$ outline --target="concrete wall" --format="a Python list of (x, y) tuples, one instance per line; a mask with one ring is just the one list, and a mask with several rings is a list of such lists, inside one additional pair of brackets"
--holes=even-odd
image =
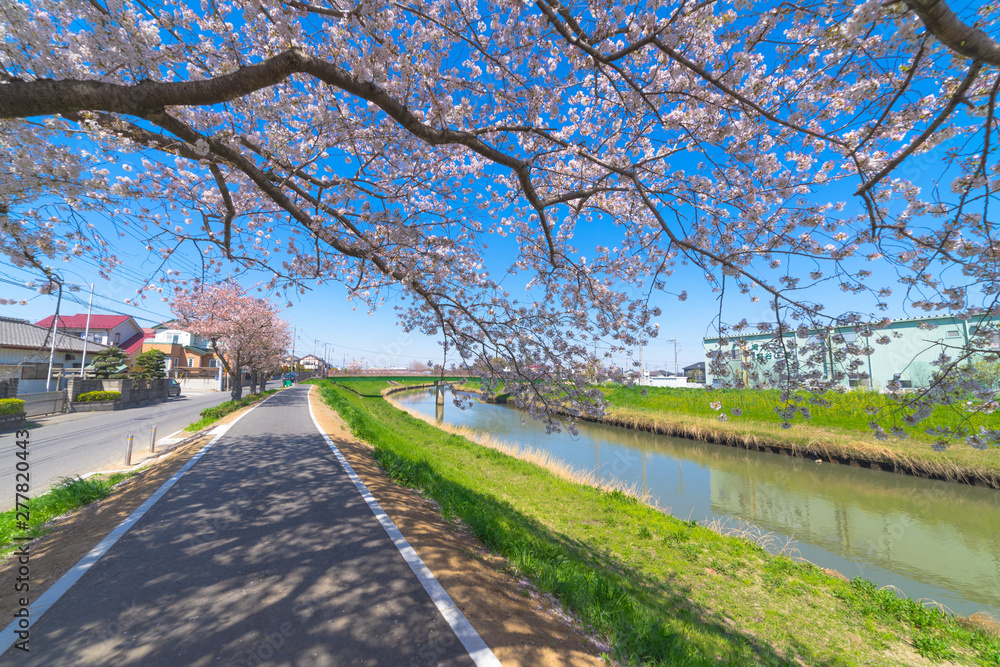
[(137, 407), (167, 400), (167, 379), (142, 380), (124, 379), (86, 379), (72, 378), (68, 380), (67, 389), (68, 398), (73, 401), (82, 393), (94, 391), (114, 391), (122, 393), (119, 401), (121, 408)]
[(19, 380), (16, 378), (7, 378), (9, 379), (0, 380), (0, 399), (9, 398), (16, 398), (18, 391), (18, 386)]
[(181, 385), (182, 391), (220, 391), (220, 381), (216, 378), (179, 378), (178, 381)]
[(696, 388), (700, 389), (705, 387), (704, 383), (688, 382), (687, 376), (650, 376), (640, 380), (637, 384), (641, 386), (663, 387), (684, 388)]

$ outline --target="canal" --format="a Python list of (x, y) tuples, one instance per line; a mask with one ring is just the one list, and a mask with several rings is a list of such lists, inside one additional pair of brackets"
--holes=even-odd
[[(508, 406), (477, 403), (462, 411), (448, 400), (442, 413), (445, 423), (471, 428), (517, 445), (546, 451), (578, 470), (595, 471), (602, 479), (619, 481), (651, 495), (658, 507), (682, 519), (726, 521), (731, 527), (745, 521), (770, 534), (766, 547), (773, 551), (782, 548), (821, 567), (835, 569), (849, 578), (862, 576), (881, 586), (894, 585), (910, 598), (932, 600), (963, 616), (985, 610), (1000, 619), (1000, 491), (746, 450), (596, 424), (580, 424), (578, 436), (565, 432), (546, 435), (544, 426)], [(435, 418), (434, 390), (399, 393), (391, 398), (411, 410)]]

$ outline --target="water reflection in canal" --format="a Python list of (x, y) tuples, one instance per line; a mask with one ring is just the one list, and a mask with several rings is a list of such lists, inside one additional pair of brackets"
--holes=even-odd
[[(782, 546), (791, 538), (800, 556), (820, 566), (836, 569), (849, 577), (863, 576), (882, 586), (892, 584), (912, 598), (931, 598), (963, 616), (985, 609), (1000, 619), (1000, 492), (992, 490), (750, 451), (594, 424), (582, 424), (578, 437), (565, 433), (546, 435), (543, 426), (510, 407), (482, 404), (461, 411), (448, 400), (442, 416), (450, 424), (470, 427), (520, 445), (545, 450), (578, 469), (597, 470), (602, 478), (622, 480), (651, 494), (660, 506), (680, 518), (700, 520), (735, 517), (772, 532)], [(394, 395), (395, 400), (427, 416), (435, 417), (434, 393), (421, 391)]]

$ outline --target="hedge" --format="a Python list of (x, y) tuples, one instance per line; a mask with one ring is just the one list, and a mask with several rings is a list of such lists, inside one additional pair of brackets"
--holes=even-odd
[(25, 401), (20, 399), (0, 399), (0, 415), (5, 415), (16, 414), (24, 412)]
[(245, 407), (255, 402), (264, 396), (275, 392), (277, 390), (272, 390), (259, 394), (250, 394), (237, 401), (230, 400), (222, 403), (214, 407), (201, 410), (200, 415), (204, 418), (219, 419), (243, 407)]
[(94, 391), (90, 392), (82, 393), (76, 397), (75, 402), (101, 402), (118, 400), (121, 396), (121, 392), (111, 391)]

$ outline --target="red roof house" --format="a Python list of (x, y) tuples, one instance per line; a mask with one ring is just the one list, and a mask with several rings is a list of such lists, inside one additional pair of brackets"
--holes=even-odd
[[(112, 315), (92, 314), (89, 319), (89, 333), (87, 337), (90, 341), (106, 345), (114, 345), (124, 350), (129, 356), (129, 363), (140, 352), (147, 333), (152, 337), (152, 330), (145, 330), (137, 324), (133, 317), (125, 315)], [(88, 317), (86, 313), (69, 315), (60, 315), (57, 326), (58, 333), (83, 338), (87, 331)], [(52, 326), (53, 316), (50, 316), (36, 323), (37, 326), (48, 328)]]

